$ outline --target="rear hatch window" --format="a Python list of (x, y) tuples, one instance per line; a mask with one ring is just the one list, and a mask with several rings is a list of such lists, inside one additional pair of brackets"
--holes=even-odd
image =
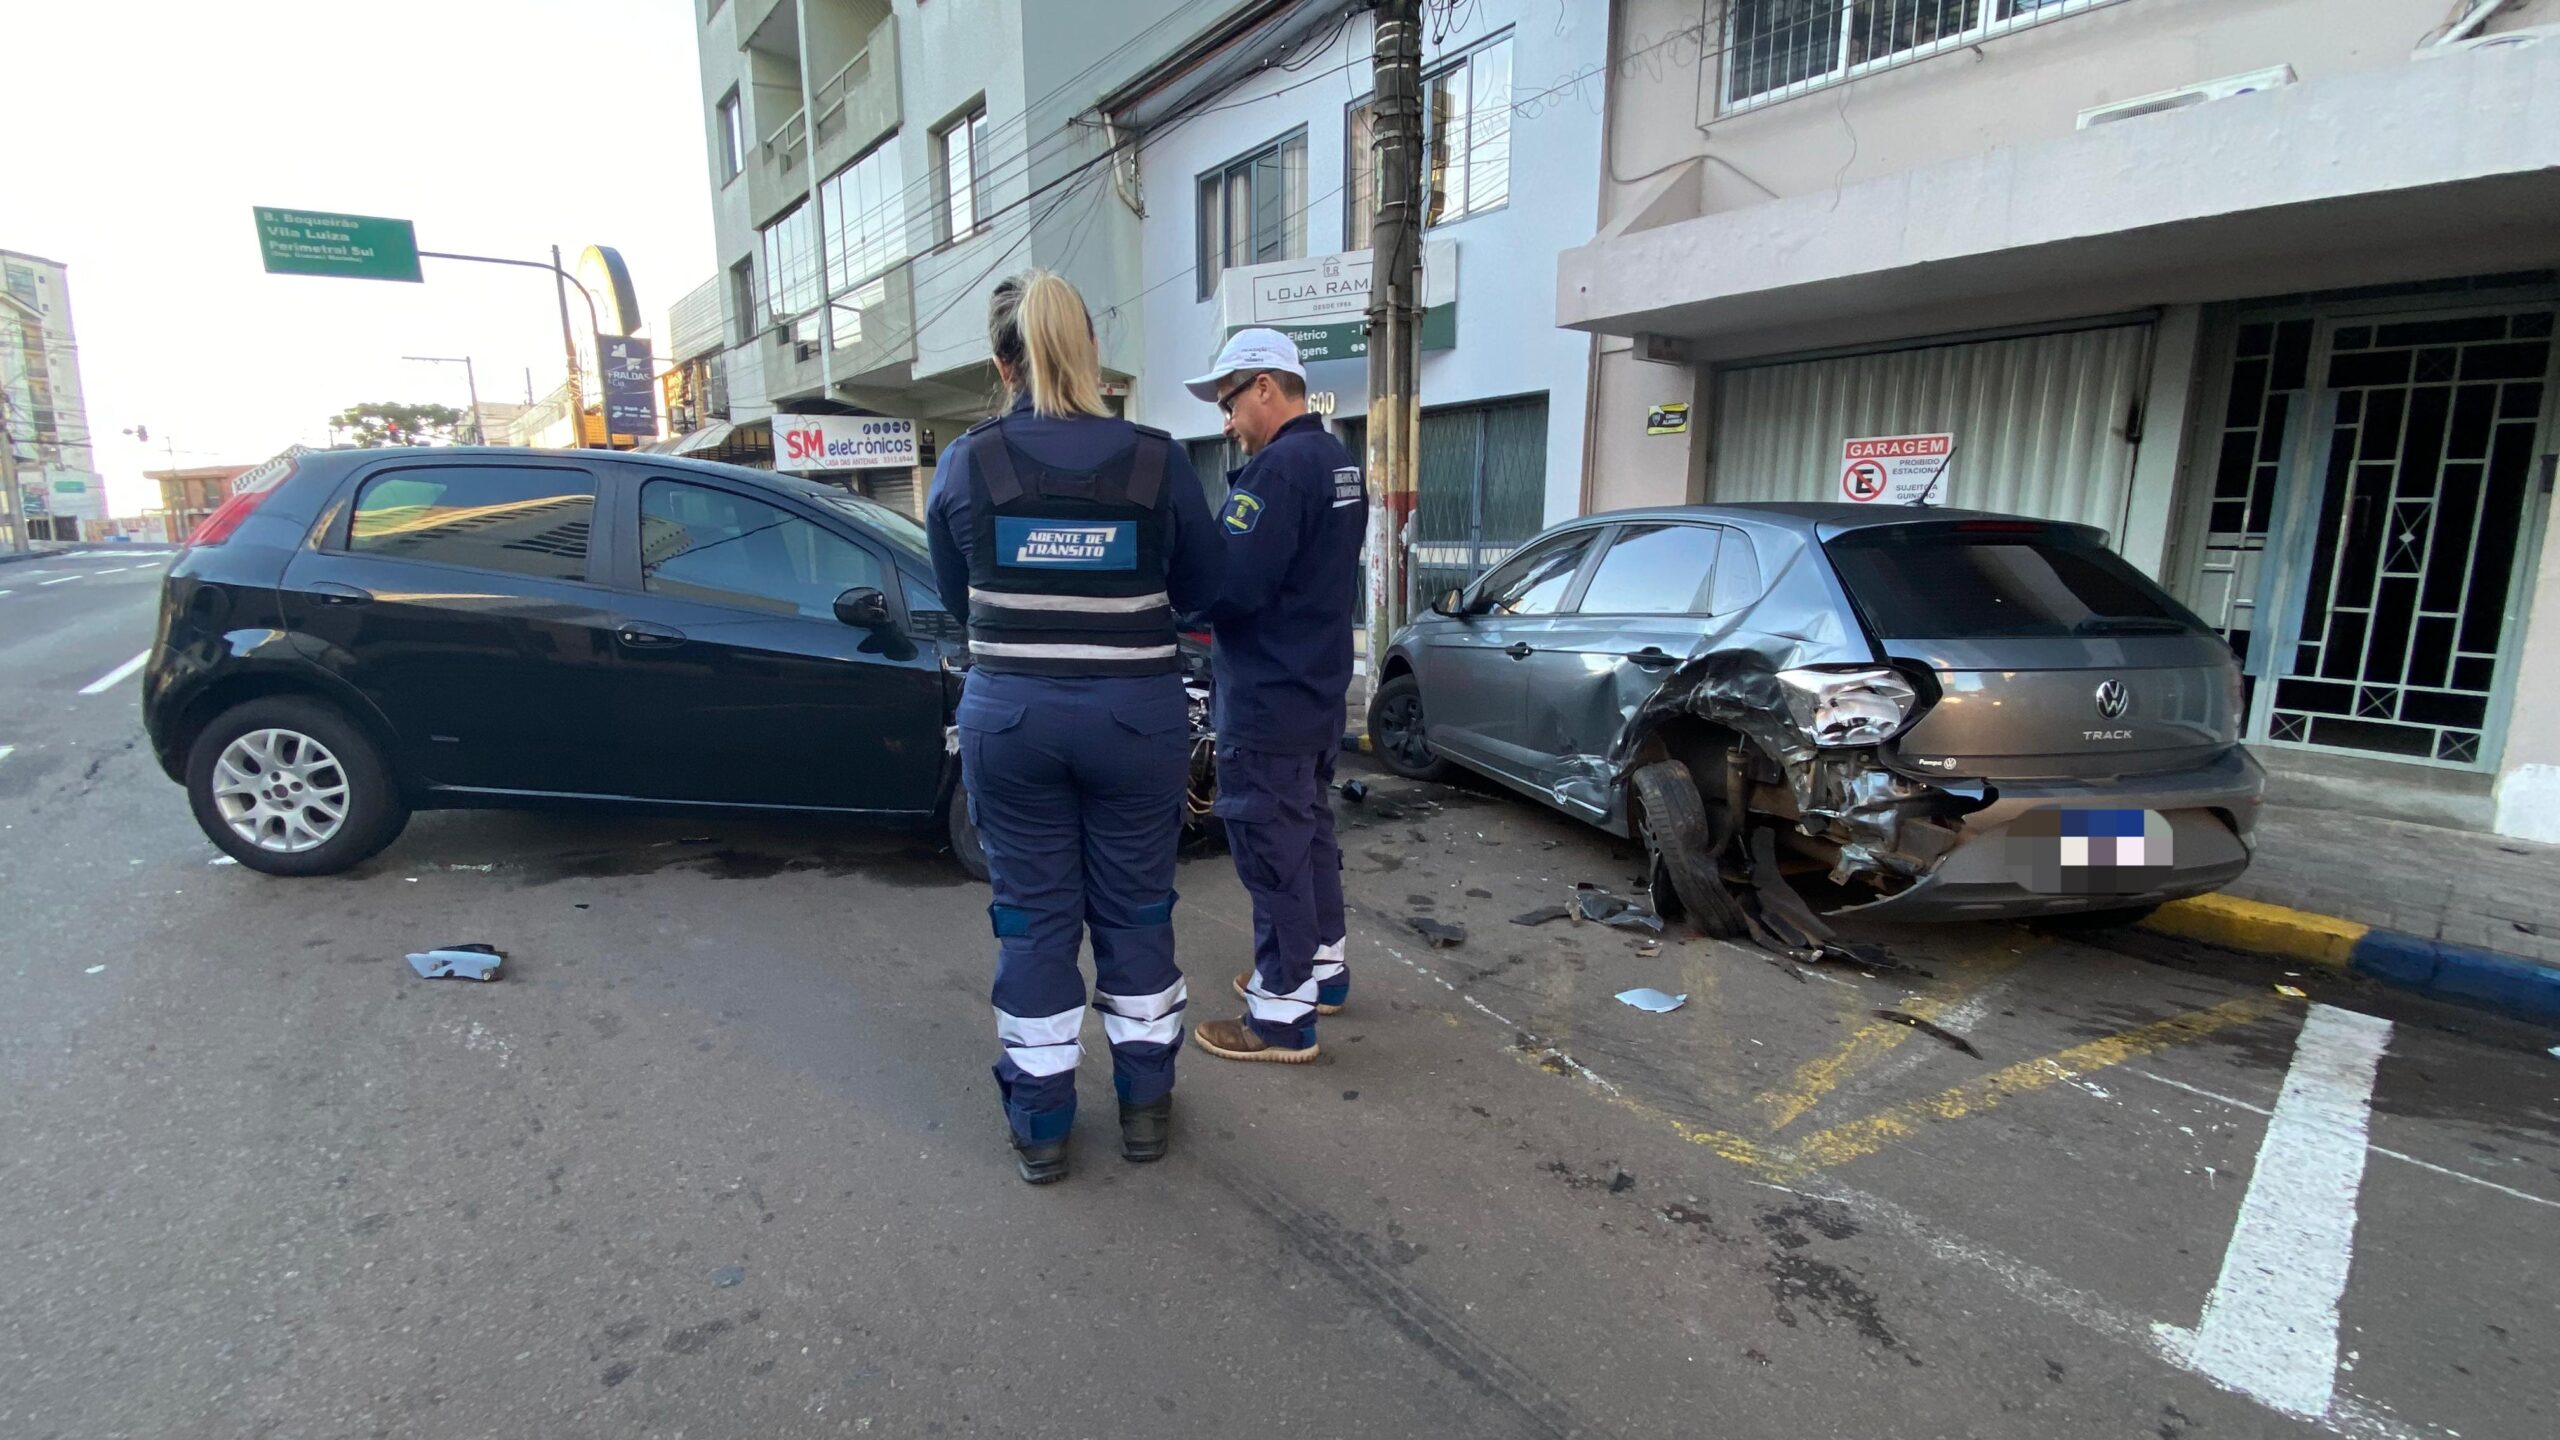
[(1884, 654), (1908, 670), (1928, 670), (1940, 694), (1893, 746), (1896, 757), (1922, 776), (2089, 779), (2186, 768), (2218, 755), (2237, 738), (2237, 669), (2222, 638), (2105, 546), (2096, 530), (2023, 521), (1935, 521), (1856, 530), (1827, 541), (1825, 552)]
[(2095, 532), (2022, 523), (1956, 522), (1858, 530), (1831, 540), (1824, 547), (1871, 630), (1879, 639), (2117, 636), (2200, 632), (2203, 623), (2097, 540)]

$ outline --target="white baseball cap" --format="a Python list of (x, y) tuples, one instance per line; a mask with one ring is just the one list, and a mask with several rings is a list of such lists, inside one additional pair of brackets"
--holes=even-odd
[(1226, 343), (1208, 374), (1185, 382), (1186, 388), (1200, 400), (1214, 402), (1219, 398), (1221, 382), (1239, 373), (1265, 371), (1286, 372), (1304, 380), (1306, 375), (1296, 343), (1287, 335), (1275, 329), (1255, 327), (1238, 330)]

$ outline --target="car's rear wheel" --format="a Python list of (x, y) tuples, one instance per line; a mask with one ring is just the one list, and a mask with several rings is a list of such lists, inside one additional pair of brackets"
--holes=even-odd
[(343, 872), (382, 851), (403, 829), (410, 814), (381, 750), (364, 731), (324, 701), (277, 695), (247, 702), (217, 716), (191, 745), (185, 774), (190, 803), (199, 825), (218, 847), (247, 867), (277, 876), (316, 876)]
[(1372, 698), (1369, 709), (1369, 734), (1374, 752), (1390, 771), (1404, 778), (1421, 781), (1435, 781), (1447, 778), (1451, 765), (1430, 748), (1418, 680), (1408, 672), (1388, 679)]
[(1659, 908), (1672, 914), (1661, 902), (1666, 893), (1679, 901), (1677, 909), (1699, 932), (1713, 938), (1737, 938), (1748, 934), (1749, 917), (1725, 883), (1713, 842), (1713, 833), (1697, 785), (1687, 766), (1673, 759), (1646, 765), (1629, 776), (1635, 807), (1632, 828), (1645, 849)]

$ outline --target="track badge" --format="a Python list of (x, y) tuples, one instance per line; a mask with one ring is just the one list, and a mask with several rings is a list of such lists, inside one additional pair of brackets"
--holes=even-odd
[(1221, 523), (1232, 534), (1247, 534), (1254, 529), (1264, 508), (1264, 502), (1250, 492), (1238, 490), (1230, 494), (1221, 513)]

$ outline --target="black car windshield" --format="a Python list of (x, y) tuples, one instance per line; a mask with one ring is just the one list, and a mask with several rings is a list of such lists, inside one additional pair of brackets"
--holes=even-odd
[(2192, 614), (2086, 532), (2023, 525), (1997, 528), (1962, 524), (1862, 529), (1827, 542), (1826, 551), (1874, 635), (1889, 639), (2104, 636), (2186, 633), (2206, 628)]
[(929, 549), (925, 531), (918, 522), (905, 514), (872, 499), (843, 492), (831, 492), (819, 497), (824, 503), (852, 517), (886, 540), (920, 559), (929, 559)]

